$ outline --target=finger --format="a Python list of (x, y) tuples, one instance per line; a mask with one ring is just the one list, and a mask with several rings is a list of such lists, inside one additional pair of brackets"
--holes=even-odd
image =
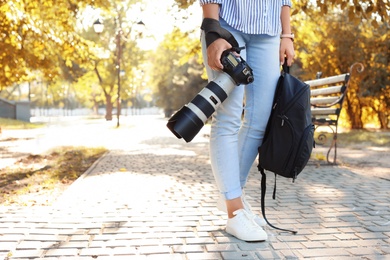
[(286, 54), (285, 56), (285, 51), (284, 50), (280, 50), (279, 54), (280, 64), (283, 65), (285, 58)]
[(223, 66), (220, 60), (218, 59), (216, 63), (216, 67), (220, 70), (224, 69), (223, 68)]
[(283, 65), (284, 61), (284, 55), (280, 55), (280, 65)]
[(292, 65), (292, 62), (293, 60), (291, 56), (287, 56), (287, 65), (290, 66)]
[(291, 66), (293, 62), (294, 56), (295, 56), (293, 51), (292, 53), (287, 55), (287, 58), (288, 66)]
[(221, 58), (223, 51), (224, 50), (218, 50), (220, 51), (216, 52), (215, 61), (215, 67), (219, 69), (217, 70), (222, 70), (223, 68), (223, 66), (221, 62)]

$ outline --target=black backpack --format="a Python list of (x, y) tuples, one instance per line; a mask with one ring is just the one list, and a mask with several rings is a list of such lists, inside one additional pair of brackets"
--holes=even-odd
[(266, 129), (262, 145), (258, 148), (259, 156), (259, 161), (258, 168), (262, 175), (261, 186), (261, 205), (263, 217), (271, 227), (296, 234), (297, 232), (276, 227), (269, 223), (265, 215), (266, 170), (273, 172), (275, 175), (275, 182), (273, 196), (275, 200), (276, 186), (276, 179), (277, 175), (289, 178), (294, 182), (298, 175), (305, 167), (310, 157), (314, 143), (314, 126), (311, 120), (310, 86), (289, 74), (289, 68), (285, 61), (277, 86), (275, 94), (271, 114)]

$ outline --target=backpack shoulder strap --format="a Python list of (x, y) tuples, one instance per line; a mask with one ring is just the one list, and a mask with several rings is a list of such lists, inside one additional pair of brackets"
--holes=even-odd
[[(267, 219), (265, 213), (265, 203), (266, 185), (266, 176), (265, 172), (263, 168), (258, 169), (260, 170), (262, 176), (261, 179), (261, 208), (263, 217), (267, 224), (271, 227), (278, 230), (290, 232), (294, 234), (297, 234), (297, 231), (290, 230), (286, 229), (279, 228), (271, 224)], [(276, 184), (275, 182), (274, 195), (275, 197), (276, 185)], [(275, 181), (276, 182), (276, 178)]]

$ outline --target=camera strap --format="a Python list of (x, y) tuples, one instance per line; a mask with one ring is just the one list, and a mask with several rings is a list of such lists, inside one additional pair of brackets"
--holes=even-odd
[(205, 33), (206, 45), (207, 47), (213, 43), (216, 40), (220, 38), (224, 39), (232, 45), (232, 47), (236, 47), (235, 48), (239, 47), (238, 43), (232, 34), (228, 31), (220, 26), (220, 24), (218, 20), (210, 18), (204, 18), (202, 23), (201, 28)]
[(239, 54), (240, 54), (241, 50), (245, 49), (245, 47), (243, 46), (241, 47), (234, 47), (230, 48), (230, 50), (235, 52)]

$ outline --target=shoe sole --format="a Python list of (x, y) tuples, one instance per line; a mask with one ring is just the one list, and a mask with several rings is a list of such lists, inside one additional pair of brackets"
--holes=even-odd
[(231, 232), (227, 231), (229, 230), (225, 228), (225, 231), (229, 234), (237, 238), (238, 239), (239, 239), (246, 242), (263, 242), (267, 240), (268, 239), (268, 235), (267, 238), (263, 239), (256, 239), (250, 240), (252, 239), (247, 239), (241, 238)]

